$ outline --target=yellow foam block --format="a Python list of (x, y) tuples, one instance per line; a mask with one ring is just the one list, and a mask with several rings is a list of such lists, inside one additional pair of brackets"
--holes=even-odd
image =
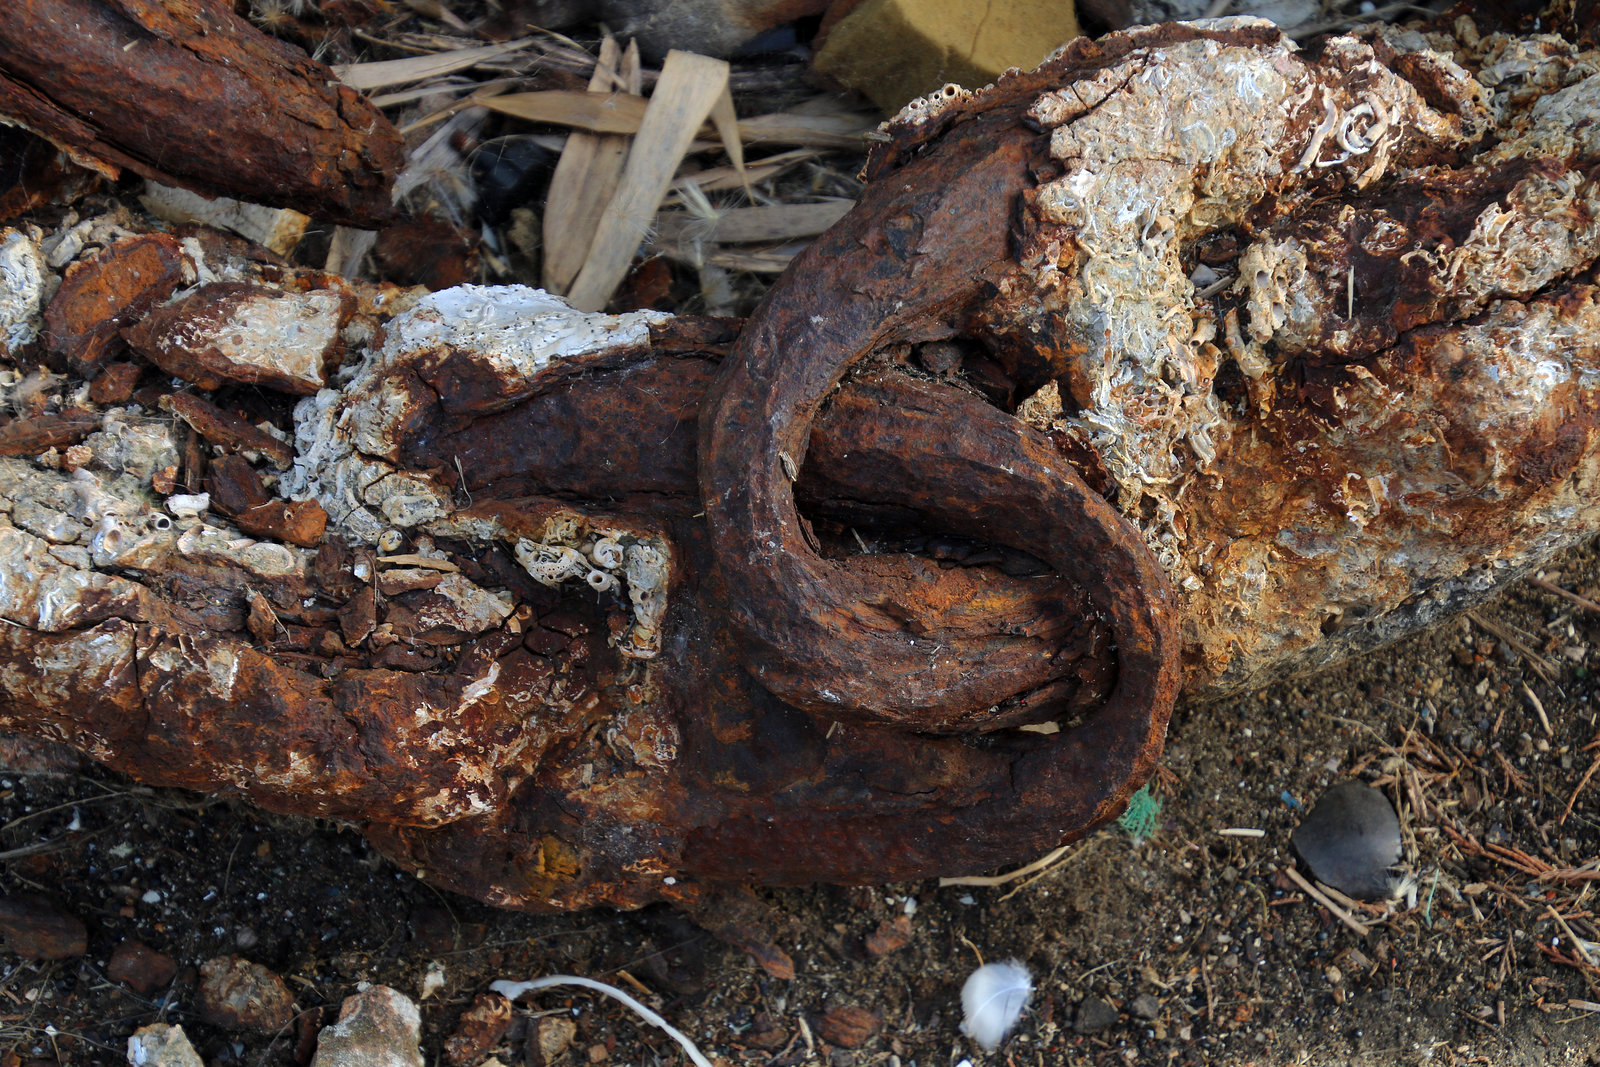
[(1058, 46), (1079, 34), (1073, 0), (863, 0), (829, 30), (825, 42), (814, 58), (815, 69), (844, 85), (863, 93), (891, 114), (911, 99), (931, 93), (951, 81), (972, 89), (982, 86), (1010, 67), (1033, 68)]

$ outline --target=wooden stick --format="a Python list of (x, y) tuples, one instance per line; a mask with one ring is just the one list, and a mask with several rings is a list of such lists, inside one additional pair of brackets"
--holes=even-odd
[(1578, 797), (1600, 767), (1600, 755), (1597, 755), (1585, 772), (1571, 795), (1560, 817), (1557, 821), (1557, 825), (1563, 825), (1572, 812)]
[(1067, 853), (1072, 846), (1068, 845), (1056, 848), (1042, 857), (1026, 865), (1000, 875), (990, 876), (971, 876), (941, 877), (938, 883), (940, 887), (957, 886), (981, 886), (985, 887), (1002, 885), (1045, 868)]
[(1364, 936), (1370, 932), (1370, 928), (1356, 919), (1346, 910), (1314, 886), (1293, 867), (1283, 867), (1285, 874), (1309, 895), (1325, 907), (1350, 929), (1359, 935)]
[(332, 69), (344, 84), (359, 91), (366, 91), (440, 76), (473, 67), (486, 60), (520, 50), (533, 43), (529, 37), (501, 44), (464, 48), (400, 59), (351, 64), (335, 65)]
[(1569, 941), (1585, 962), (1593, 966), (1596, 962), (1583, 939), (1579, 938), (1553, 906), (1548, 906), (1547, 911), (1550, 918), (1554, 919)]
[(603, 308), (629, 268), (677, 168), (700, 126), (726, 91), (729, 67), (726, 62), (675, 50), (670, 52), (630, 153), (618, 188), (598, 227), (589, 256), (568, 294), (569, 303), (580, 310), (597, 311)]
[(1564, 598), (1575, 605), (1591, 612), (1600, 613), (1600, 603), (1568, 590), (1543, 578), (1536, 577), (1528, 579), (1529, 583), (1543, 590)]

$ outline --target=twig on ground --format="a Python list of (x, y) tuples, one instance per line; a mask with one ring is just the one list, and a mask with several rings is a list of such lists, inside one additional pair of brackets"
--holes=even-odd
[(1504, 626), (1480, 616), (1477, 612), (1470, 611), (1465, 613), (1467, 619), (1488, 633), (1503, 641), (1521, 655), (1527, 662), (1530, 668), (1543, 680), (1548, 683), (1553, 682), (1555, 672), (1548, 661)]
[(1524, 694), (1536, 712), (1547, 737), (1554, 737), (1554, 732), (1542, 702), (1524, 681), (1521, 685)]
[(1547, 907), (1548, 916), (1554, 920), (1584, 961), (1592, 966), (1595, 964), (1595, 959), (1584, 939), (1578, 937), (1553, 905)]
[(1571, 814), (1579, 796), (1600, 767), (1600, 755), (1597, 755), (1582, 776), (1570, 797), (1561, 815), (1557, 821), (1557, 825), (1563, 825)]
[(1364, 936), (1370, 932), (1370, 928), (1353, 917), (1350, 913), (1306, 879), (1292, 867), (1283, 867), (1285, 874), (1309, 895), (1325, 907), (1351, 930), (1359, 935)]
[(958, 886), (995, 886), (1002, 885), (1044, 869), (1071, 850), (1071, 845), (1065, 845), (1053, 850), (1042, 857), (1024, 866), (999, 875), (989, 876), (962, 876), (942, 878), (938, 880), (939, 887)]
[(1528, 578), (1529, 584), (1565, 599), (1577, 606), (1585, 610), (1600, 614), (1600, 603), (1566, 589), (1541, 577)]

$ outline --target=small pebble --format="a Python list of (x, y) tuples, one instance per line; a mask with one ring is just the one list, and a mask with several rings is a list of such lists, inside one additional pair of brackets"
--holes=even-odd
[(106, 975), (113, 980), (124, 984), (140, 994), (148, 994), (169, 984), (177, 974), (177, 964), (171, 957), (133, 939), (121, 941), (115, 948), (107, 965)]
[(130, 1067), (204, 1067), (204, 1063), (188, 1039), (182, 1027), (177, 1025), (151, 1024), (136, 1031), (128, 1040), (127, 1060)]
[(0, 898), (0, 948), (27, 959), (64, 959), (83, 955), (86, 951), (86, 929), (82, 921), (60, 909), (45, 898), (29, 895), (17, 895)]
[(1097, 997), (1086, 997), (1078, 1005), (1073, 1027), (1078, 1034), (1094, 1033), (1114, 1025), (1118, 1019), (1117, 1009), (1104, 1000)]
[(225, 1029), (251, 1029), (270, 1032), (286, 1027), (294, 1017), (293, 998), (282, 979), (269, 969), (237, 956), (224, 956), (205, 961), (200, 968), (201, 980), (198, 991), (198, 1012), (205, 1021)]
[(415, 1003), (398, 991), (386, 986), (373, 985), (344, 1000), (337, 1021), (320, 1031), (312, 1067), (425, 1067), (420, 1048), (420, 1013)]
[(1160, 1016), (1160, 1005), (1156, 998), (1147, 993), (1141, 993), (1134, 997), (1129, 1004), (1129, 1010), (1132, 1015), (1145, 1020), (1154, 1020)]

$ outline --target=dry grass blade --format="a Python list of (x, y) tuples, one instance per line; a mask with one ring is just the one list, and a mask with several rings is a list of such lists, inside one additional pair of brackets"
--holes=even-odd
[(1597, 755), (1582, 776), (1570, 797), (1560, 817), (1557, 821), (1558, 826), (1564, 824), (1571, 815), (1579, 796), (1600, 767), (1600, 755)]
[(878, 126), (876, 119), (859, 113), (816, 115), (789, 113), (775, 113), (742, 120), (738, 123), (739, 134), (745, 143), (785, 144), (824, 148), (861, 149), (864, 135)]
[(755, 274), (780, 274), (787, 269), (790, 263), (806, 246), (800, 243), (792, 243), (773, 250), (753, 252), (745, 252), (723, 249), (705, 256), (703, 265)]
[[(628, 94), (549, 90), (505, 95), (480, 102), (493, 110), (532, 122), (562, 125), (601, 134), (631, 134), (640, 131), (647, 105), (645, 100)], [(714, 110), (706, 113), (713, 119), (717, 137), (706, 141), (707, 146), (721, 144), (739, 168), (742, 164), (742, 143), (787, 144), (823, 149), (860, 148), (863, 133), (872, 126), (867, 121), (839, 116), (817, 116), (774, 114), (733, 122), (730, 97), (719, 118)], [(703, 135), (697, 126), (696, 136)]]
[(747, 194), (753, 196), (744, 162), (742, 138), (730, 88), (725, 85), (722, 93), (711, 109), (711, 119), (726, 152)]
[(590, 253), (568, 296), (573, 306), (584, 311), (600, 311), (624, 276), (654, 218), (658, 207), (698, 129), (727, 90), (728, 63), (686, 52), (674, 51), (669, 54), (631, 150), (619, 185), (598, 227)]
[(1044, 869), (1066, 854), (1073, 846), (1065, 845), (1053, 850), (1042, 857), (1021, 867), (999, 875), (944, 877), (939, 879), (939, 887), (960, 886), (990, 887), (1002, 885)]
[(678, 179), (674, 182), (674, 191), (666, 202), (675, 204), (682, 199), (677, 190), (692, 182), (702, 193), (728, 191), (771, 179), (786, 170), (807, 161), (818, 158), (819, 151), (808, 148), (796, 148), (764, 158), (745, 167), (742, 176), (739, 169), (731, 166), (709, 168)]
[(483, 107), (531, 122), (566, 126), (600, 134), (632, 134), (639, 130), (646, 114), (647, 102), (642, 98), (625, 93), (602, 93), (565, 90), (544, 91), (508, 94), (482, 101)]
[(687, 238), (712, 243), (749, 243), (784, 240), (820, 234), (850, 210), (855, 201), (836, 199), (812, 203), (726, 209), (717, 212), (713, 219), (703, 219), (689, 212), (661, 213), (656, 221), (657, 244), (667, 245)]
[(434, 54), (397, 59), (333, 66), (334, 72), (344, 84), (359, 91), (368, 91), (444, 75), (471, 68), (484, 61), (526, 48), (532, 41), (526, 38), (495, 45), (461, 48)]
[[(576, 132), (569, 137), (551, 178), (543, 221), (543, 250), (542, 281), (547, 290), (565, 295), (585, 261), (604, 208), (614, 193), (628, 154), (628, 138)], [(618, 85), (636, 97), (640, 90), (640, 65), (637, 44), (631, 44), (621, 58), (616, 40), (608, 35), (602, 42), (599, 59), (589, 85), (591, 93)]]

